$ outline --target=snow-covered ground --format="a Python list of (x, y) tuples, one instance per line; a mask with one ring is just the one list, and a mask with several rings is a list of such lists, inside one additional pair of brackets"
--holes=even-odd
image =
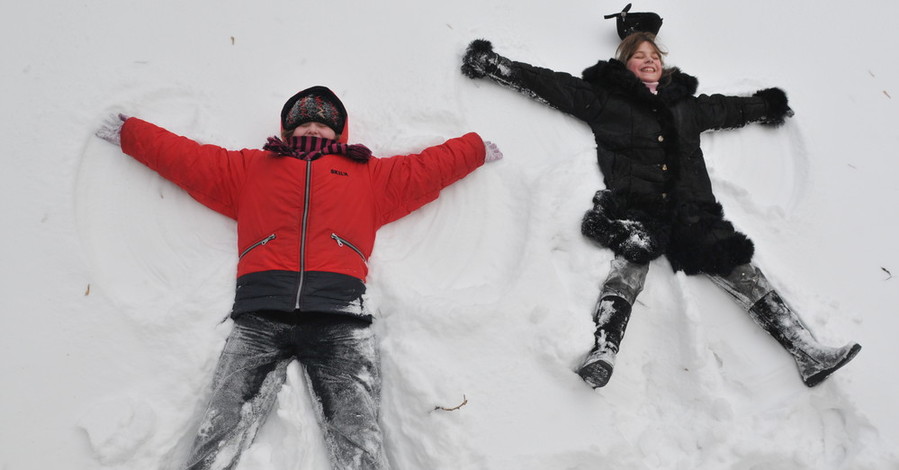
[[(6, 1), (0, 20), (1, 141), (6, 149), (0, 183), (3, 226), (0, 349), (0, 470), (167, 468), (178, 456), (231, 323), (222, 321), (230, 308), (236, 257), (234, 223), (202, 206), (92, 133), (109, 112), (127, 112), (196, 139), (232, 148), (260, 147), (277, 129), (279, 107), (297, 90), (322, 83), (340, 94), (351, 114), (351, 142), (367, 144), (379, 155), (405, 154), (473, 129), (502, 147), (506, 159), (483, 167), (420, 211), (381, 230), (372, 263), (369, 304), (376, 315), (384, 366), (383, 420), (390, 460), (397, 469), (899, 469), (897, 384), (899, 280), (897, 157), (899, 110), (899, 65), (893, 56), (899, 3), (889, 0), (842, 3), (799, 0), (638, 2), (632, 11), (657, 11), (665, 18), (660, 37), (671, 52), (667, 61), (700, 78), (700, 91), (746, 94), (771, 85), (786, 89), (796, 116), (780, 129), (753, 127), (705, 136), (704, 147), (716, 190), (730, 218), (757, 243), (757, 261), (824, 342), (839, 344), (855, 339), (865, 347), (856, 360), (816, 389), (803, 386), (791, 358), (706, 278), (673, 275), (666, 261), (655, 262), (631, 320), (614, 377), (607, 387), (594, 392), (572, 372), (592, 344), (590, 311), (612, 255), (581, 239), (578, 221), (601, 183), (589, 130), (579, 122), (486, 81), (470, 81), (458, 72), (462, 52), (472, 38), (489, 38), (497, 51), (512, 58), (576, 74), (612, 54), (617, 41), (613, 22), (601, 19), (627, 3), (582, 0), (332, 1)], [(327, 468), (327, 460), (301, 372), (294, 366), (276, 409), (240, 469), (314, 470)]]

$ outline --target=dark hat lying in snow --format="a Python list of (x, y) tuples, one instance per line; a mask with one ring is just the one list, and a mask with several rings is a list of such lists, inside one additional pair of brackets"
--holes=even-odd
[(641, 12), (629, 13), (632, 4), (628, 3), (621, 12), (604, 16), (605, 19), (617, 18), (617, 29), (619, 37), (623, 40), (629, 35), (635, 32), (645, 32), (657, 34), (662, 24), (662, 19), (658, 14), (650, 12)]
[(326, 125), (339, 135), (343, 133), (347, 115), (345, 107), (336, 95), (329, 89), (323, 86), (316, 86), (301, 91), (289, 99), (282, 108), (281, 115), (281, 125), (283, 130), (292, 130), (307, 122), (318, 122)]

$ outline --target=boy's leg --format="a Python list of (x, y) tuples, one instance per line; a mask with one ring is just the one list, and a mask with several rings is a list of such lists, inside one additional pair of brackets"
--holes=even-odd
[(321, 424), (330, 454), (333, 468), (344, 470), (352, 469), (381, 470), (389, 468), (383, 446), (383, 436), (379, 421), (381, 382), (379, 355), (370, 323), (351, 317), (339, 315), (321, 315), (309, 320), (301, 320), (298, 331), (302, 337), (297, 340), (298, 349), (297, 356), (305, 368), (313, 396), (320, 414)]
[(189, 455), (185, 469), (189, 470), (230, 469), (235, 467), (242, 453), (249, 446), (268, 414), (286, 377), (286, 368), (291, 359), (292, 351), (285, 349), (288, 325), (271, 321), (253, 314), (246, 314), (237, 318), (219, 359), (214, 376), (211, 396)]

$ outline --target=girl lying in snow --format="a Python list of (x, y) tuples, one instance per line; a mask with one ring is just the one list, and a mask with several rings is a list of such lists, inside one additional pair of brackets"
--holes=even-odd
[(677, 272), (704, 274), (734, 297), (757, 324), (770, 334), (794, 357), (805, 385), (812, 387), (852, 359), (861, 349), (855, 342), (838, 348), (820, 345), (752, 261), (754, 244), (723, 217), (722, 208), (714, 196), (700, 146), (700, 134), (706, 130), (738, 128), (754, 121), (776, 127), (792, 114), (783, 91), (776, 88), (762, 90), (749, 97), (695, 95), (699, 81), (675, 68), (664, 68), (663, 53), (654, 40), (662, 21), (655, 13), (626, 13), (630, 5), (617, 17), (620, 42), (616, 59), (599, 62), (583, 71), (582, 78), (511, 60), (494, 52), (490, 41), (476, 40), (469, 45), (463, 59), (462, 73), (471, 78), (486, 77), (584, 121), (594, 132), (600, 166), (606, 187), (593, 196), (594, 207), (583, 217), (582, 234), (616, 253), (608, 276), (601, 289), (593, 316), (596, 325), (594, 346), (577, 372), (594, 389), (608, 384), (635, 298), (641, 292), (650, 261), (664, 254)]

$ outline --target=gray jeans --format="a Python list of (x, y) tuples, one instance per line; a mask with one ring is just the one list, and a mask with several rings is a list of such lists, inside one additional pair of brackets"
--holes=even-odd
[(218, 362), (214, 377), (212, 394), (185, 467), (192, 470), (233, 469), (267, 417), (286, 378), (286, 367), (296, 358), (305, 369), (334, 469), (388, 469), (383, 446), (382, 432), (378, 421), (381, 384), (379, 359), (372, 330), (368, 322), (351, 317), (332, 314), (272, 314), (245, 314), (237, 318)]
[(708, 275), (713, 282), (731, 295), (744, 310), (748, 311), (762, 298), (774, 289), (760, 269), (750, 263), (736, 266), (728, 276)]
[[(747, 311), (763, 297), (774, 289), (761, 270), (752, 264), (748, 263), (736, 267), (728, 276), (708, 275), (711, 281), (726, 291)], [(617, 296), (622, 298), (632, 305), (643, 288), (649, 265), (633, 263), (617, 256), (612, 260), (609, 274), (601, 289), (600, 300), (611, 295)]]
[(616, 296), (621, 298), (633, 305), (638, 295), (642, 291), (647, 273), (649, 268), (649, 264), (639, 264), (629, 261), (622, 257), (616, 256), (611, 262), (611, 266), (609, 274), (603, 284), (599, 297), (600, 301), (604, 298), (610, 296)]

